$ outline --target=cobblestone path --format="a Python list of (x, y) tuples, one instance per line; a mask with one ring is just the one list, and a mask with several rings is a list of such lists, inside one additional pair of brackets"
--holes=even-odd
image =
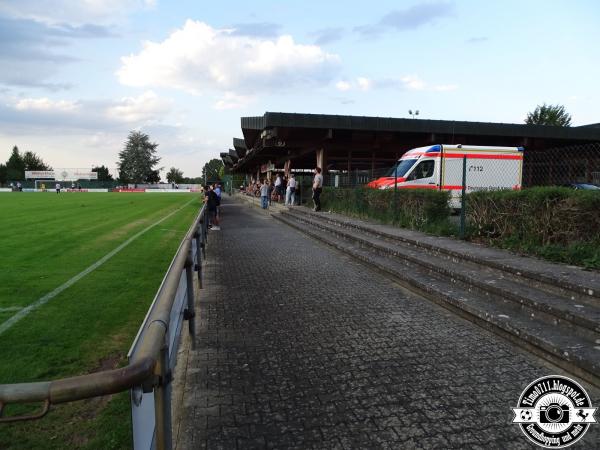
[[(403, 289), (391, 280), (277, 222), (256, 208), (229, 202), (225, 204), (221, 231), (210, 232), (204, 291), (199, 306), (197, 347), (187, 355), (187, 373), (178, 448), (319, 448), (469, 448), (528, 449), (535, 448), (512, 422), (512, 411), (523, 389), (536, 378), (560, 371), (502, 339)], [(574, 448), (598, 448), (598, 424)], [(585, 385), (595, 407), (599, 402), (599, 392)]]

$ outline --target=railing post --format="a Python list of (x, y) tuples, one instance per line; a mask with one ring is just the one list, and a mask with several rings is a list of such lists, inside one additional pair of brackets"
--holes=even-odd
[(155, 416), (156, 450), (172, 450), (172, 430), (170, 389), (171, 375), (169, 367), (169, 348), (167, 342), (167, 336), (165, 336), (165, 342), (161, 350), (159, 359), (157, 363), (156, 370), (158, 377), (158, 384), (154, 389)]
[(184, 312), (184, 317), (188, 322), (188, 329), (191, 339), (191, 346), (193, 350), (195, 347), (195, 301), (194, 294), (193, 271), (194, 262), (193, 259), (193, 251), (191, 245), (190, 246), (188, 256), (185, 267), (186, 273), (187, 297), (187, 308)]
[(206, 249), (205, 251), (207, 236), (207, 219), (206, 214), (203, 214), (202, 218), (200, 220), (200, 246), (202, 250), (202, 257), (206, 258)]
[(466, 225), (466, 178), (467, 158), (466, 154), (463, 158), (462, 177), (462, 191), (461, 202), (460, 221), (460, 225), (459, 236), (461, 239), (465, 239), (466, 229), (465, 231)]
[(203, 248), (202, 237), (203, 233), (202, 226), (202, 221), (198, 225), (196, 235), (196, 265), (199, 288), (202, 288), (202, 256)]

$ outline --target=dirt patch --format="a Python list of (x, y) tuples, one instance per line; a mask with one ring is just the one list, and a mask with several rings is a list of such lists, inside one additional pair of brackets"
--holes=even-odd
[(124, 225), (98, 237), (95, 240), (96, 243), (109, 242), (113, 241), (118, 240), (128, 235), (132, 230), (136, 228), (150, 223), (147, 217), (143, 219), (139, 219), (128, 223)]

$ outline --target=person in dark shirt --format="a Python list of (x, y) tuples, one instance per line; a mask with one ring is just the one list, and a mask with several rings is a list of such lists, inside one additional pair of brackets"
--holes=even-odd
[(220, 230), (219, 224), (219, 220), (217, 216), (217, 211), (218, 199), (217, 195), (211, 186), (207, 185), (205, 188), (205, 202), (207, 206), (208, 210), (209, 220), (209, 227), (213, 230)]

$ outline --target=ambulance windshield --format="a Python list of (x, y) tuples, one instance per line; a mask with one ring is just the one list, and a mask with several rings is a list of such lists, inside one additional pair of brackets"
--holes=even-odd
[(403, 177), (413, 166), (417, 160), (416, 158), (414, 159), (403, 159), (397, 162), (397, 164), (393, 166), (390, 170), (386, 175), (388, 177)]

